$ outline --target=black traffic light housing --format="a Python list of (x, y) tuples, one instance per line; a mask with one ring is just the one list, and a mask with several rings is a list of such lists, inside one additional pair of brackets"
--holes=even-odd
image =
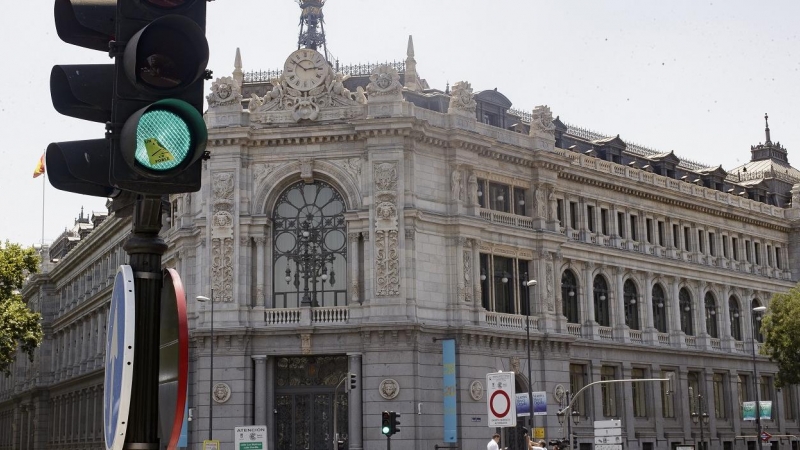
[(205, 153), (207, 133), (203, 118), (203, 82), (207, 77), (206, 69), (209, 53), (205, 32), (206, 0), (128, 0), (119, 2), (117, 13), (117, 50), (113, 115), (116, 137), (112, 143), (111, 180), (117, 188), (148, 194), (165, 194), (196, 191), (200, 189), (201, 175), (201, 159)]
[(357, 389), (358, 385), (358, 379), (356, 374), (351, 372), (348, 375), (348, 391), (355, 390)]
[(390, 414), (390, 424), (391, 434), (393, 435), (400, 432), (400, 428), (397, 426), (401, 424), (400, 423), (398, 419), (401, 415), (391, 410)]
[(393, 435), (392, 431), (391, 416), (389, 411), (383, 411), (381, 417), (381, 430), (382, 434), (386, 435), (387, 437)]
[(54, 14), (57, 33), (64, 42), (100, 51), (108, 51), (116, 63), (103, 65), (64, 65), (52, 67), (50, 83), (52, 101), (55, 109), (64, 115), (105, 124), (106, 133), (103, 139), (54, 143), (46, 149), (46, 172), (53, 186), (62, 190), (103, 197), (115, 196), (122, 190), (146, 194), (168, 194), (200, 190), (201, 159), (205, 154), (207, 132), (203, 119), (203, 81), (207, 78), (208, 46), (205, 36), (206, 0), (55, 0)]
[[(50, 76), (50, 89), (53, 106), (59, 113), (80, 119), (106, 124), (112, 119), (115, 64), (57, 65), (52, 68)], [(109, 180), (110, 158), (110, 140), (106, 139), (89, 140), (51, 143), (45, 151), (46, 174), (52, 185), (58, 189), (92, 196), (111, 197), (118, 193)], [(117, 0), (56, 0), (54, 4), (54, 19), (58, 36), (65, 42), (94, 50), (107, 51), (114, 40)]]

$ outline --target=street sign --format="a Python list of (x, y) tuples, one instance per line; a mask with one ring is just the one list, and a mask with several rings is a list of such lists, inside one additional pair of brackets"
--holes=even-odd
[(186, 407), (188, 380), (189, 338), (185, 292), (179, 275), (176, 269), (165, 269), (161, 295), (159, 378), (159, 416), (162, 436), (166, 436), (168, 450), (174, 450), (178, 445), (184, 420)]
[(242, 427), (235, 427), (234, 433), (235, 439), (235, 445), (234, 450), (267, 450), (267, 430), (266, 426), (244, 426)]
[(596, 437), (615, 436), (621, 436), (621, 428), (597, 428), (593, 431)]
[(603, 444), (601, 445), (595, 445), (594, 449), (597, 450), (622, 450), (622, 445), (620, 444)]
[(220, 441), (218, 440), (203, 440), (202, 450), (220, 450)]
[(108, 314), (103, 415), (105, 445), (107, 450), (121, 450), (124, 445), (131, 400), (131, 387), (133, 376), (134, 354), (135, 301), (133, 272), (130, 265), (120, 265), (116, 275)]
[(594, 444), (622, 444), (622, 435), (618, 436), (594, 436)]
[(766, 431), (762, 431), (760, 435), (762, 441), (765, 442), (769, 441), (772, 437), (772, 435)]
[(620, 428), (621, 426), (621, 420), (619, 419), (613, 419), (611, 420), (594, 421), (594, 427), (595, 429), (602, 428)]
[(515, 381), (513, 372), (500, 372), (487, 374), (487, 395), (488, 427), (511, 427), (516, 426), (516, 415), (512, 410), (515, 406)]

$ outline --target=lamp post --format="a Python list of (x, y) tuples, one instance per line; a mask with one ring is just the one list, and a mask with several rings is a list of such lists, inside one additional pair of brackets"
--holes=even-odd
[(761, 314), (767, 309), (764, 305), (752, 308), (752, 312), (756, 314), (753, 321), (752, 350), (752, 356), (754, 375), (753, 383), (755, 395), (755, 418), (758, 450), (763, 450), (761, 435), (762, 431), (760, 416), (760, 408), (758, 382), (759, 375), (758, 374), (756, 360), (756, 345), (757, 337), (755, 327), (756, 322), (761, 320)]
[(701, 443), (698, 450), (706, 450), (704, 439), (704, 430), (705, 426), (709, 423), (710, 418), (702, 395), (698, 393), (697, 398), (697, 404), (696, 411), (691, 413), (691, 417), (692, 421), (696, 424), (700, 423)]
[[(527, 294), (526, 329), (526, 341), (528, 364), (528, 397), (530, 413), (529, 420), (529, 435), (532, 440), (534, 437), (534, 417), (532, 393), (532, 373), (531, 368), (532, 364), (530, 342), (530, 316), (531, 311), (530, 288), (537, 284), (537, 280), (530, 280), (524, 283), (528, 289), (526, 290)], [(525, 278), (527, 278), (527, 271), (525, 274)]]
[(570, 450), (573, 446), (572, 425), (574, 423), (576, 427), (580, 421), (580, 412), (572, 408), (570, 415), (571, 421), (566, 418), (566, 414), (564, 410), (565, 406), (564, 400), (566, 400), (566, 405), (571, 404), (573, 394), (567, 390), (562, 398), (561, 405), (561, 410), (556, 414), (560, 425), (563, 425), (566, 419), (568, 430), (567, 433)]
[(196, 300), (203, 303), (208, 302), (211, 304), (210, 333), (211, 346), (210, 347), (210, 362), (209, 385), (209, 440), (213, 440), (213, 429), (212, 425), (213, 421), (213, 381), (214, 359), (214, 312), (213, 289), (211, 292), (211, 298), (203, 296), (197, 296)]

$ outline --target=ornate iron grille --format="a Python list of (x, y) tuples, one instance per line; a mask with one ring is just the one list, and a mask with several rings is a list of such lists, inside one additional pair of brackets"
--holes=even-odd
[(273, 290), (274, 308), (288, 308), (302, 306), (346, 306), (346, 284), (342, 278), (346, 272), (346, 226), (344, 215), (345, 206), (340, 194), (325, 182), (306, 183), (302, 181), (291, 186), (281, 194), (273, 213), (274, 232), (273, 237)]

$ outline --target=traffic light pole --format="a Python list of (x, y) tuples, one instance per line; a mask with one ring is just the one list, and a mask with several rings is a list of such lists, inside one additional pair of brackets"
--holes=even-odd
[(387, 436), (387, 450), (391, 450), (391, 436)]
[(139, 196), (133, 206), (131, 237), (123, 247), (129, 256), (129, 262), (134, 274), (136, 323), (135, 330), (134, 363), (130, 409), (124, 449), (159, 449), (158, 428), (158, 391), (160, 324), (160, 299), (163, 280), (161, 268), (161, 258), (167, 248), (166, 244), (158, 235), (162, 225), (162, 202), (160, 196)]

